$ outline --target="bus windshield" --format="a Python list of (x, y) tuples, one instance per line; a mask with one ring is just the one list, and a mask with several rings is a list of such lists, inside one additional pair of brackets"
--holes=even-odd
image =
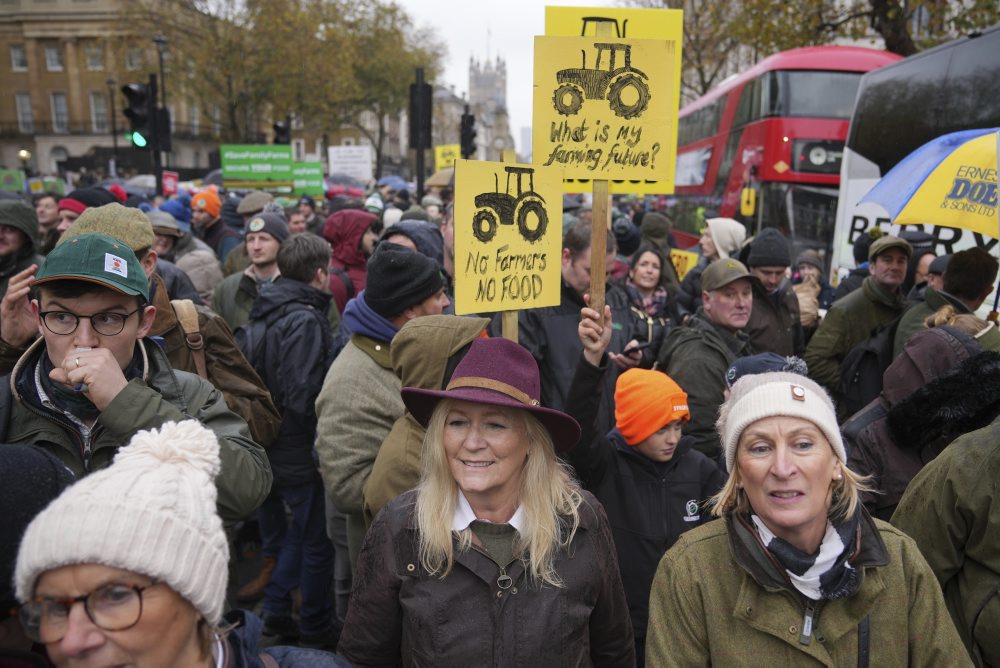
[(787, 112), (783, 116), (850, 119), (860, 79), (862, 73), (845, 72), (783, 71), (775, 73), (778, 77), (783, 100), (787, 105)]

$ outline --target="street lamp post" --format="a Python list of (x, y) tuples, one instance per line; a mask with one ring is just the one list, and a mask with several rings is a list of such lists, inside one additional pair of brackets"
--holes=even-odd
[(113, 78), (108, 78), (106, 82), (108, 87), (110, 104), (110, 123), (113, 147), (112, 168), (109, 170), (112, 177), (117, 177), (118, 155), (118, 140), (116, 118), (115, 95), (116, 80)]
[(18, 151), (17, 154), (22, 166), (22, 170), (25, 174), (25, 176), (30, 176), (30, 172), (28, 167), (28, 163), (33, 155), (30, 150), (23, 148)]
[[(153, 121), (157, 128), (157, 136), (162, 138), (165, 130), (162, 126), (162, 122), (166, 116), (167, 99), (166, 94), (166, 81), (164, 67), (164, 54), (167, 42), (166, 36), (161, 33), (157, 33), (152, 39), (155, 44), (158, 52), (159, 76), (159, 109), (154, 111), (154, 119)], [(155, 150), (159, 151), (164, 144), (159, 141)], [(162, 175), (158, 175), (158, 191), (161, 187), (159, 181)]]

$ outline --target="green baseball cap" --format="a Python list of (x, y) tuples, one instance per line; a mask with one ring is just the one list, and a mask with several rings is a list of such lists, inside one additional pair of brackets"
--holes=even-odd
[(126, 295), (141, 296), (148, 301), (149, 284), (143, 268), (133, 252), (124, 242), (102, 234), (93, 233), (76, 236), (58, 246), (50, 252), (38, 273), (33, 285), (62, 280), (90, 281)]
[(711, 263), (703, 272), (701, 278), (701, 286), (703, 291), (712, 292), (720, 289), (739, 279), (745, 278), (750, 279), (751, 283), (758, 281), (747, 269), (744, 264), (734, 259), (720, 259)]

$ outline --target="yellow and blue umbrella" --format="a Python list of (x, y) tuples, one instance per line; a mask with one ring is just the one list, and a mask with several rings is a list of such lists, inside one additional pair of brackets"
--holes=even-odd
[(860, 201), (880, 204), (888, 213), (895, 225), (921, 224), (966, 229), (993, 238), (1000, 238), (1000, 220), (998, 202), (998, 145), (1000, 141), (1000, 128), (963, 131), (941, 136), (917, 149), (889, 171)]

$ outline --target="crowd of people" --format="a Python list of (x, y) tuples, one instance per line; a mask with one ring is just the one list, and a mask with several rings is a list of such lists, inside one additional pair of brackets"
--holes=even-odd
[(854, 243), (856, 268), (833, 289), (822, 249), (794, 252), (785, 231), (708, 215), (699, 240), (700, 261), (682, 276), (674, 266), (675, 235), (669, 217), (635, 200), (615, 201), (606, 241), (605, 306), (590, 306), (592, 211), (573, 197), (564, 206), (560, 305), (519, 311), (517, 342), (502, 338), (500, 314), (453, 316), (455, 222), (448, 189), (419, 199), (379, 181), (366, 199), (287, 199), (256, 190), (240, 195), (208, 188), (163, 200), (97, 187), (0, 204), (0, 514), (0, 665), (274, 666), (517, 665), (681, 666), (753, 664), (1000, 665), (1000, 544), (993, 532), (1000, 509), (994, 491), (1000, 460), (1000, 332), (975, 314), (995, 285), (999, 262), (980, 248), (937, 257), (929, 234), (860, 234)]

